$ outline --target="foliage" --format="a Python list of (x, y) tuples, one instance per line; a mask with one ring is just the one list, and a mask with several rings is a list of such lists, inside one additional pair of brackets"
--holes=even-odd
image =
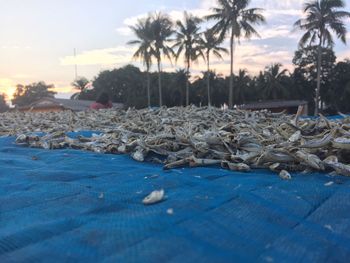
[(285, 88), (289, 86), (288, 83), (289, 79), (287, 75), (288, 71), (287, 69), (281, 69), (282, 65), (278, 63), (274, 64), (270, 66), (265, 68), (264, 77), (264, 82), (263, 87), (265, 99), (270, 98), (274, 100), (279, 99), (284, 99), (288, 98), (289, 93), (288, 89)]
[(261, 24), (265, 22), (265, 18), (261, 13), (262, 9), (258, 8), (248, 8), (250, 1), (248, 0), (217, 0), (217, 6), (211, 10), (214, 12), (206, 17), (208, 20), (212, 20), (216, 21), (216, 22), (212, 29), (214, 32), (219, 34), (220, 40), (224, 40), (225, 36), (229, 36), (230, 40), (230, 52), (231, 64), (230, 71), (229, 94), (229, 107), (232, 108), (233, 106), (233, 97), (234, 93), (233, 86), (234, 82), (233, 69), (233, 58), (234, 48), (236, 41), (239, 43), (241, 38), (249, 39), (253, 36), (259, 36), (258, 32), (254, 29), (253, 25), (257, 25)]
[[(306, 78), (310, 81), (316, 83), (317, 77), (317, 67), (314, 62), (317, 60), (318, 53), (317, 46), (310, 46), (306, 47), (301, 47), (296, 51), (292, 62), (296, 67), (296, 68), (301, 70)], [(331, 76), (331, 74), (335, 65), (336, 59), (334, 52), (331, 48), (322, 48), (321, 53), (322, 51), (321, 70), (321, 83), (325, 83)]]
[(153, 24), (150, 16), (145, 19), (140, 19), (136, 25), (130, 27), (134, 34), (136, 35), (137, 39), (128, 42), (129, 45), (138, 45), (137, 49), (133, 56), (134, 59), (140, 59), (146, 68), (147, 76), (147, 93), (148, 107), (152, 106), (151, 105), (150, 84), (150, 76), (149, 72), (152, 65), (152, 58), (155, 54), (154, 46), (153, 48), (152, 43), (154, 38), (153, 29)]
[(80, 98), (80, 94), (83, 92), (86, 87), (86, 86), (89, 82), (90, 81), (86, 78), (84, 77), (80, 77), (70, 84), (76, 89), (80, 91), (76, 93), (71, 96), (71, 99), (78, 99)]
[(215, 36), (213, 30), (209, 29), (204, 32), (203, 33), (199, 43), (199, 48), (201, 49), (205, 56), (205, 60), (207, 64), (207, 71), (206, 75), (207, 83), (207, 102), (210, 107), (211, 103), (211, 96), (210, 77), (210, 55), (212, 55), (213, 54), (216, 58), (223, 59), (222, 54), (223, 53), (228, 54), (228, 50), (225, 48), (221, 47), (221, 43), (219, 38)]
[(171, 40), (170, 39), (174, 32), (173, 28), (173, 24), (170, 18), (165, 14), (157, 13), (152, 16), (151, 15), (152, 40), (152, 50), (153, 50), (152, 54), (155, 58), (157, 62), (158, 72), (158, 90), (159, 106), (163, 106), (162, 85), (162, 57), (167, 57), (171, 61), (172, 57), (174, 56), (174, 52), (170, 45)]
[[(278, 63), (265, 68), (265, 70), (260, 72), (258, 76), (252, 77), (247, 70), (239, 70), (239, 74), (234, 76), (235, 94), (234, 104), (238, 105), (246, 103), (264, 100), (295, 99), (308, 101), (310, 110), (314, 109), (314, 87), (315, 79), (310, 78), (306, 73), (306, 68), (297, 66), (294, 71), (290, 73)], [(118, 102), (123, 103), (128, 107), (144, 108), (148, 106), (147, 99), (147, 89), (144, 82), (147, 72), (143, 72), (133, 66), (129, 65), (122, 68), (103, 71), (93, 81), (94, 90), (85, 91), (81, 94), (82, 99), (89, 99), (94, 100), (102, 91), (106, 91), (110, 96), (113, 102)], [(321, 98), (327, 107), (334, 112), (338, 110), (345, 112), (350, 112), (350, 108), (348, 102), (350, 99), (350, 60), (336, 63), (332, 68), (333, 81), (327, 81), (326, 90), (321, 94)], [(202, 76), (196, 78), (190, 85), (190, 103), (197, 105), (207, 105), (208, 101), (207, 86), (207, 79), (209, 78), (211, 84), (212, 94), (211, 92), (212, 105), (219, 107), (227, 102), (229, 82), (229, 77), (224, 77), (212, 71), (208, 72), (203, 72)], [(186, 85), (187, 77), (186, 70), (182, 69), (175, 72), (162, 72), (161, 76), (164, 86), (164, 105), (169, 107), (183, 105), (185, 104)], [(150, 73), (151, 93), (151, 106), (158, 106), (158, 94), (157, 90), (158, 72)]]
[(180, 21), (180, 20), (176, 22), (177, 29), (176, 34), (176, 38), (175, 43), (172, 48), (177, 48), (176, 57), (177, 61), (181, 55), (184, 54), (184, 62), (186, 66), (186, 73), (187, 77), (186, 86), (186, 105), (189, 105), (189, 83), (190, 71), (191, 63), (196, 62), (201, 55), (204, 59), (204, 55), (200, 46), (200, 42), (201, 38), (200, 29), (199, 25), (202, 20), (186, 12), (184, 14), (184, 22)]
[(350, 112), (350, 102), (349, 104), (350, 98), (350, 60), (345, 60), (345, 61), (337, 63), (332, 73), (334, 77), (334, 79), (330, 85), (330, 87), (326, 95), (328, 99), (326, 100), (329, 104), (331, 113), (342, 112)]
[(16, 90), (13, 96), (12, 103), (13, 105), (20, 106), (27, 106), (36, 101), (43, 98), (47, 97), (51, 97), (53, 98), (56, 93), (50, 89), (54, 89), (54, 85), (50, 84), (49, 85), (44, 82), (38, 82), (36, 83), (30, 84), (25, 86), (20, 84), (16, 85)]
[(6, 99), (5, 94), (0, 94), (0, 112), (4, 112), (8, 110), (9, 108), (6, 102)]
[(350, 18), (350, 13), (342, 10), (341, 9), (345, 7), (345, 2), (342, 0), (314, 0), (305, 3), (304, 8), (305, 17), (295, 22), (294, 27), (303, 31), (305, 31), (299, 42), (300, 47), (304, 47), (308, 45), (317, 45), (317, 59), (314, 60), (314, 63), (317, 68), (317, 83), (315, 97), (315, 115), (318, 115), (320, 95), (322, 96), (321, 83), (321, 74), (322, 48), (327, 47), (334, 47), (334, 41), (331, 33), (334, 32), (337, 38), (341, 40), (346, 45), (346, 37), (347, 31), (344, 22), (345, 19)]
[(347, 31), (343, 20), (350, 18), (350, 13), (340, 9), (345, 7), (345, 2), (342, 0), (313, 0), (305, 3), (303, 12), (306, 14), (306, 17), (299, 20), (295, 22), (294, 27), (306, 31), (300, 40), (298, 44), (302, 47), (309, 45), (318, 44), (324, 47), (334, 47), (334, 41), (331, 32), (334, 32), (339, 39), (344, 43), (346, 43), (346, 35)]

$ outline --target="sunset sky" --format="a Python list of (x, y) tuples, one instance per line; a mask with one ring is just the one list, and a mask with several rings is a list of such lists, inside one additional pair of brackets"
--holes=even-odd
[[(215, 0), (132, 0), (125, 1), (115, 0), (0, 0), (0, 93), (5, 92), (9, 97), (13, 94), (16, 83), (27, 84), (42, 80), (50, 84), (54, 84), (58, 93), (57, 97), (68, 97), (73, 93), (70, 84), (74, 78), (74, 64), (78, 63), (78, 75), (91, 79), (98, 74), (101, 70), (119, 67), (132, 62), (136, 65), (132, 60), (133, 47), (124, 44), (134, 38), (128, 27), (136, 22), (138, 18), (145, 16), (149, 12), (157, 10), (169, 13), (174, 20), (182, 18), (184, 10), (200, 16), (208, 14), (211, 7), (215, 5)], [(292, 25), (301, 16), (302, 0), (252, 0), (250, 7), (260, 7), (265, 9), (264, 14), (268, 20), (266, 25), (257, 27), (262, 39), (255, 38), (250, 41), (242, 41), (241, 45), (237, 47), (235, 58), (235, 70), (245, 67), (252, 75), (272, 63), (279, 62), (288, 68), (292, 68), (291, 61), (301, 33), (292, 31)], [(335, 49), (338, 60), (350, 57), (350, 47), (337, 42)], [(222, 61), (213, 61), (212, 67), (216, 72), (227, 74), (229, 67), (229, 57)], [(194, 67), (196, 72), (204, 69), (199, 65)], [(75, 60), (73, 54), (74, 47), (77, 51), (77, 59)], [(169, 64), (164, 66), (166, 70), (172, 70)], [(350, 30), (350, 21), (346, 21), (348, 31)], [(350, 33), (346, 37), (350, 45)], [(350, 7), (349, 2), (345, 10), (349, 11)]]

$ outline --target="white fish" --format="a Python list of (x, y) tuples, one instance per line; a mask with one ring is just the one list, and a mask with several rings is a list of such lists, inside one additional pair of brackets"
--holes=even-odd
[(296, 132), (289, 138), (289, 142), (296, 142), (300, 139), (301, 135), (301, 133), (302, 132), (298, 131)]
[(330, 186), (334, 184), (334, 182), (332, 181), (325, 183), (324, 186)]
[(292, 179), (290, 173), (288, 171), (284, 170), (283, 170), (279, 173), (279, 177), (284, 180), (290, 180)]
[(143, 204), (147, 205), (151, 205), (152, 204), (158, 203), (164, 200), (164, 190), (162, 189), (160, 190), (156, 190), (152, 192), (142, 200)]

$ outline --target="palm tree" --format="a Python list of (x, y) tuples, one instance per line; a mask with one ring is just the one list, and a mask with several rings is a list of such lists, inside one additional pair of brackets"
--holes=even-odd
[(321, 67), (322, 55), (321, 51), (323, 46), (334, 47), (334, 42), (331, 31), (335, 32), (337, 38), (339, 38), (346, 45), (346, 35), (347, 31), (343, 20), (350, 17), (350, 13), (339, 9), (346, 7), (343, 0), (313, 0), (313, 1), (305, 3), (303, 11), (306, 13), (306, 17), (295, 22), (294, 27), (306, 31), (300, 40), (299, 44), (302, 48), (307, 44), (311, 45), (317, 43), (318, 45), (317, 73), (317, 84), (315, 100), (315, 115), (318, 115), (319, 109), (320, 90), (321, 78)]
[(162, 56), (167, 57), (171, 62), (171, 57), (175, 55), (169, 43), (171, 42), (170, 38), (174, 32), (173, 28), (173, 24), (171, 20), (167, 15), (160, 13), (156, 13), (151, 17), (152, 39), (152, 56), (154, 56), (157, 61), (158, 72), (159, 76), (158, 78), (159, 98), (159, 104), (160, 108), (163, 104), (162, 95), (162, 82), (161, 78), (162, 70), (162, 66), (161, 62)]
[(215, 20), (217, 21), (213, 28), (214, 32), (220, 34), (220, 39), (224, 39), (226, 35), (230, 35), (230, 73), (229, 96), (229, 107), (232, 108), (233, 106), (233, 82), (234, 78), (233, 71), (233, 67), (234, 47), (237, 40), (239, 44), (239, 42), (242, 37), (249, 39), (254, 35), (259, 36), (258, 32), (253, 28), (253, 24), (254, 25), (260, 24), (265, 22), (265, 18), (261, 13), (262, 9), (256, 8), (247, 8), (251, 0), (217, 0), (218, 7), (213, 8), (213, 14), (206, 17), (209, 20)]
[(83, 92), (86, 86), (89, 82), (89, 80), (84, 77), (80, 77), (70, 84), (74, 87), (74, 88), (79, 90), (80, 91), (76, 93), (71, 96), (71, 99), (78, 99), (80, 94)]
[(288, 70), (286, 69), (281, 69), (282, 65), (278, 63), (274, 64), (273, 64), (265, 69), (264, 76), (265, 83), (263, 89), (264, 89), (265, 97), (268, 99), (278, 99), (286, 96), (287, 95), (287, 91), (286, 87), (287, 83), (287, 76)]
[(152, 56), (154, 52), (152, 45), (153, 35), (151, 18), (149, 17), (145, 19), (140, 19), (136, 25), (130, 27), (133, 32), (137, 38), (137, 40), (133, 40), (126, 43), (129, 45), (138, 45), (138, 49), (136, 51), (133, 56), (134, 59), (140, 59), (143, 63), (146, 68), (147, 78), (147, 97), (148, 107), (151, 107), (150, 84), (150, 70), (152, 63)]
[(235, 78), (236, 85), (235, 92), (235, 96), (236, 102), (237, 104), (241, 104), (246, 102), (247, 95), (249, 86), (251, 82), (251, 78), (249, 77), (248, 72), (246, 69), (240, 69), (238, 74)]
[(0, 92), (0, 113), (8, 110), (9, 108), (6, 102), (6, 95), (5, 93), (1, 94)]
[(207, 64), (207, 72), (206, 76), (207, 82), (208, 105), (209, 106), (211, 105), (210, 78), (210, 55), (211, 53), (220, 59), (223, 59), (221, 53), (225, 53), (228, 54), (228, 50), (226, 48), (220, 47), (220, 43), (218, 38), (215, 35), (212, 30), (208, 30), (203, 33), (203, 36), (200, 41), (200, 47), (204, 52), (205, 56), (205, 60)]
[(177, 28), (176, 37), (176, 41), (172, 48), (177, 48), (176, 57), (176, 61), (183, 52), (184, 54), (184, 60), (186, 67), (186, 74), (187, 78), (186, 85), (186, 106), (190, 105), (189, 104), (189, 82), (191, 62), (196, 62), (201, 54), (203, 56), (202, 50), (198, 48), (200, 43), (200, 29), (199, 24), (203, 21), (199, 18), (185, 12), (184, 13), (184, 23), (178, 20), (176, 23)]

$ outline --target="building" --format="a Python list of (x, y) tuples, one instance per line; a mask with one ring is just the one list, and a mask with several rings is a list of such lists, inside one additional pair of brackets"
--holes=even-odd
[[(40, 112), (63, 111), (63, 110), (82, 111), (87, 110), (94, 101), (80, 100), (63, 99), (55, 98), (42, 98), (27, 106), (19, 107), (18, 110), (23, 111)], [(113, 103), (113, 107), (116, 108), (123, 108), (123, 104), (119, 103)]]
[(277, 100), (273, 101), (264, 101), (252, 103), (245, 104), (237, 106), (238, 109), (245, 110), (251, 110), (255, 111), (262, 110), (266, 109), (271, 111), (272, 112), (280, 112), (284, 111), (288, 114), (295, 114), (298, 110), (299, 106), (302, 106), (303, 108), (301, 115), (308, 115), (308, 105), (307, 101), (299, 100)]

